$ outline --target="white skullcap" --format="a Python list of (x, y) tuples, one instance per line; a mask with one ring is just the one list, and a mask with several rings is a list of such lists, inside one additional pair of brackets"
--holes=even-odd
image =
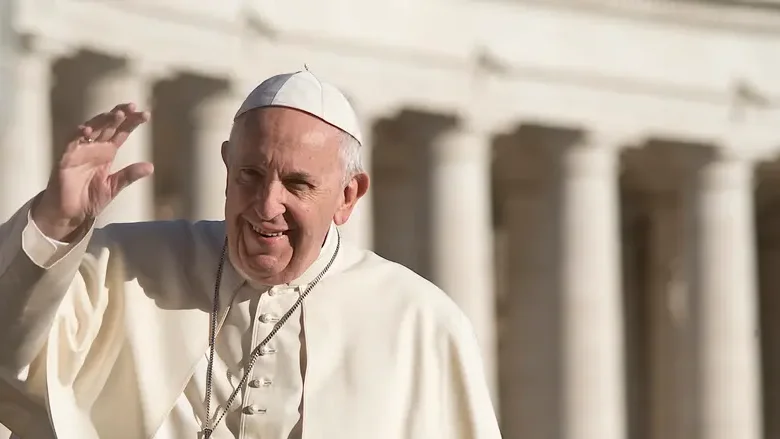
[(363, 141), (357, 116), (348, 100), (335, 86), (321, 81), (307, 70), (294, 73), (280, 74), (267, 79), (255, 88), (247, 97), (234, 117), (234, 121), (245, 112), (258, 108), (278, 106), (296, 109), (310, 114), (340, 129), (353, 137), (362, 145)]

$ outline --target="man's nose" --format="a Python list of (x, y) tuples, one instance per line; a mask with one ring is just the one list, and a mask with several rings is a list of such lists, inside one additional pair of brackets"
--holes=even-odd
[(284, 203), (285, 192), (283, 186), (278, 182), (271, 182), (259, 190), (254, 205), (255, 210), (262, 220), (266, 221), (270, 221), (283, 214), (286, 210)]

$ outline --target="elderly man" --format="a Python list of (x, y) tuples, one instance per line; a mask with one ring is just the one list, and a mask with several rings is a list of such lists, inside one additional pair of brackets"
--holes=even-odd
[(370, 180), (361, 168), (359, 123), (347, 100), (336, 88), (305, 72), (275, 76), (263, 82), (249, 95), (236, 114), (232, 131), (220, 150), (227, 172), (225, 221), (188, 223), (184, 221), (115, 224), (97, 230), (94, 220), (123, 188), (154, 171), (150, 163), (137, 163), (112, 174), (110, 169), (118, 148), (150, 116), (127, 103), (82, 125), (53, 171), (47, 189), (23, 206), (0, 230), (0, 421), (24, 438), (90, 439), (188, 438), (493, 439), (501, 437), (483, 376), (479, 351), (468, 321), (443, 292), (405, 268), (343, 242), (337, 227), (347, 221), (357, 201), (367, 192)]

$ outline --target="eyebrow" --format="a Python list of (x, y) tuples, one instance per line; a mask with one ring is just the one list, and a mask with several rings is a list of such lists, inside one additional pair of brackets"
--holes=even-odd
[[(253, 154), (249, 154), (241, 157), (239, 167), (245, 167), (247, 166), (259, 169), (265, 170), (267, 169), (267, 165), (261, 157)], [(294, 179), (301, 180), (312, 183), (318, 181), (312, 174), (302, 170), (295, 170), (283, 174), (283, 178), (288, 179)]]
[(312, 175), (306, 172), (302, 171), (296, 171), (286, 174), (287, 179), (288, 178), (302, 180), (309, 182), (312, 182), (316, 180)]

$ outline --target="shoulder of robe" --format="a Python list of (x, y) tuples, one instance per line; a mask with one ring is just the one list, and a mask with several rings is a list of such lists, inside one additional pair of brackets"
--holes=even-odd
[(395, 310), (403, 313), (414, 312), (425, 320), (443, 328), (460, 328), (466, 320), (463, 312), (443, 290), (433, 283), (404, 265), (387, 259), (369, 250), (358, 249), (347, 245), (339, 269), (339, 286), (346, 290), (354, 290), (356, 295), (363, 296), (365, 305), (376, 307), (378, 312), (386, 313)]
[(90, 248), (118, 248), (125, 254), (145, 253), (147, 257), (154, 253), (161, 252), (166, 252), (183, 254), (201, 250), (213, 252), (220, 251), (225, 235), (224, 221), (207, 221), (191, 222), (184, 220), (172, 220), (170, 221), (153, 221), (130, 223), (114, 223), (95, 230)]
[(89, 253), (96, 254), (109, 250), (114, 266), (121, 265), (121, 274), (128, 280), (137, 279), (142, 288), (150, 295), (171, 295), (173, 291), (183, 289), (211, 289), (225, 236), (224, 221), (209, 221), (191, 222), (183, 220), (157, 221), (130, 223), (115, 223), (96, 230), (89, 244)]

